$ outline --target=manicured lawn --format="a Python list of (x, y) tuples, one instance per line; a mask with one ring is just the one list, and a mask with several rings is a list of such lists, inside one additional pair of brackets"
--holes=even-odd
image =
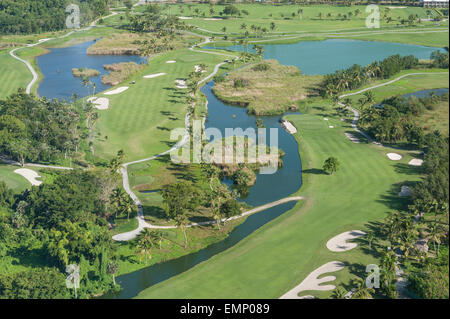
[(0, 99), (3, 99), (15, 92), (20, 88), (25, 88), (29, 82), (32, 78), (32, 76), (25, 64), (15, 59), (9, 55), (9, 51), (12, 49), (0, 50), (0, 63), (1, 67), (0, 78)]
[[(189, 73), (194, 70), (194, 66), (203, 63), (207, 66), (207, 74), (212, 72), (214, 65), (223, 61), (227, 57), (195, 52), (183, 49), (160, 55), (151, 60), (147, 68), (119, 86), (131, 86), (128, 90), (120, 94), (107, 96), (110, 100), (110, 106), (108, 110), (99, 112), (100, 118), (96, 126), (96, 131), (102, 136), (94, 141), (95, 155), (102, 158), (109, 158), (115, 155), (119, 149), (124, 149), (126, 156), (126, 161), (130, 161), (149, 157), (164, 151), (178, 141), (170, 141), (170, 131), (174, 128), (183, 128), (188, 105), (186, 101), (187, 89), (179, 89), (175, 87), (175, 80), (179, 78), (186, 79)], [(144, 79), (142, 75), (154, 74), (157, 73), (165, 73), (167, 74), (156, 78)], [(177, 63), (166, 64), (170, 60), (175, 60)], [(130, 80), (135, 80), (136, 84), (130, 84)]]
[[(342, 122), (337, 114), (325, 105), (319, 105), (324, 109), (312, 109), (315, 114), (293, 115), (288, 116), (300, 131), (296, 134), (302, 159), (304, 184), (298, 193), (307, 197), (307, 201), (298, 203), (293, 209), (274, 220), (226, 251), (182, 274), (144, 290), (138, 298), (182, 298), (188, 296), (192, 298), (277, 298), (301, 282), (310, 272), (327, 262), (337, 260), (345, 262), (352, 266), (336, 274), (338, 284), (346, 284), (356, 273), (360, 274), (363, 267), (368, 263), (376, 262), (372, 253), (365, 250), (354, 250), (342, 253), (329, 252), (325, 245), (328, 240), (339, 233), (354, 229), (368, 230), (371, 222), (383, 219), (388, 212), (405, 203), (397, 197), (401, 185), (407, 181), (418, 180), (420, 169), (409, 167), (406, 163), (412, 158), (410, 152), (401, 152), (405, 157), (399, 162), (390, 161), (384, 153), (392, 151), (372, 144), (353, 144), (342, 134), (350, 129), (348, 122)], [(330, 156), (338, 157), (342, 169), (332, 176), (322, 174), (321, 169), (324, 160)], [(328, 117), (330, 121), (323, 121), (324, 116)], [(330, 295), (331, 291), (321, 295)], [(332, 130), (330, 124), (336, 126)]]
[(3, 164), (0, 161), (0, 181), (1, 181), (5, 182), (7, 186), (15, 191), (19, 192), (31, 187), (31, 184), (22, 176), (13, 172), (17, 169), (21, 167), (16, 166)]
[[(447, 72), (449, 70), (441, 69), (415, 69), (411, 70), (402, 71), (392, 77), (393, 78), (375, 81), (354, 91), (358, 91), (368, 87), (387, 82), (405, 74), (414, 73), (429, 73), (431, 74), (410, 75), (391, 84), (384, 86), (372, 89), (376, 103), (380, 102), (384, 99), (397, 95), (401, 95), (415, 92), (420, 90), (442, 88), (449, 88), (449, 74), (441, 73), (443, 74), (432, 74), (435, 73)], [(363, 94), (363, 93), (347, 97), (353, 101), (353, 106), (359, 108), (360, 106), (357, 101)]]

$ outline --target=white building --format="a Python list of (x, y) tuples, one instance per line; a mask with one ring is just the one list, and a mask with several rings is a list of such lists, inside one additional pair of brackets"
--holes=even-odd
[(421, 6), (426, 7), (441, 7), (439, 8), (445, 7), (449, 7), (449, 0), (420, 0), (420, 2)]

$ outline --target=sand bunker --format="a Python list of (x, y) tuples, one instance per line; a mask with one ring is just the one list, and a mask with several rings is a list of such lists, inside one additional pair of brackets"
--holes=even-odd
[(403, 6), (390, 6), (387, 8), (392, 9), (403, 9), (407, 7)]
[(423, 160), (422, 159), (418, 159), (414, 158), (415, 159), (410, 160), (408, 164), (414, 166), (422, 166), (423, 162)]
[(350, 133), (344, 133), (347, 138), (354, 143), (360, 143), (360, 140), (354, 135)]
[(298, 294), (303, 291), (309, 291), (314, 290), (325, 291), (332, 290), (336, 288), (334, 285), (321, 285), (322, 283), (332, 281), (337, 278), (334, 276), (326, 276), (319, 279), (317, 278), (325, 273), (334, 272), (341, 270), (345, 267), (344, 263), (337, 261), (332, 261), (321, 266), (312, 272), (297, 286), (280, 297), (280, 299), (309, 299), (312, 297), (309, 295), (298, 298)]
[(171, 64), (172, 63), (176, 63), (176, 61), (174, 60), (168, 60), (170, 61), (166, 61), (166, 63)]
[(205, 73), (206, 71), (207, 70), (202, 70), (200, 66), (199, 65), (195, 65), (195, 72), (197, 72), (202, 71), (200, 72)]
[(191, 17), (179, 16), (178, 18), (182, 20), (188, 20), (193, 18)]
[(167, 74), (165, 73), (155, 73), (157, 74), (152, 74), (143, 76), (143, 78), (147, 78), (146, 79), (158, 77)]
[(408, 186), (401, 186), (401, 190), (398, 194), (398, 196), (403, 197), (405, 197), (410, 196), (411, 192)]
[(334, 128), (334, 126), (332, 125), (330, 125), (329, 128)]
[(18, 169), (14, 170), (14, 173), (16, 173), (22, 176), (28, 180), (33, 186), (38, 186), (43, 183), (42, 182), (35, 179), (41, 177), (39, 174), (32, 170), (31, 169), (21, 168), (22, 169)]
[(324, 120), (328, 121), (328, 118), (325, 117)]
[(127, 90), (130, 87), (125, 86), (124, 87), (120, 87), (110, 91), (103, 93), (106, 95), (112, 95), (121, 93)]
[(364, 236), (366, 233), (362, 231), (358, 230), (353, 230), (351, 231), (345, 232), (338, 235), (332, 238), (327, 242), (326, 246), (330, 251), (337, 252), (341, 252), (350, 250), (358, 246), (357, 245), (356, 243), (348, 243), (347, 241)]
[(107, 98), (102, 98), (92, 97), (87, 100), (87, 101), (93, 103), (95, 108), (99, 109), (100, 110), (105, 110), (109, 108), (109, 99)]
[(281, 123), (282, 127), (285, 128), (288, 133), (293, 134), (297, 133), (297, 130), (295, 126), (290, 122), (286, 120), (282, 120)]
[(224, 19), (218, 18), (206, 18), (203, 20), (210, 21), (219, 21)]
[(395, 153), (388, 153), (386, 154), (389, 159), (392, 160), (396, 161), (401, 159), (403, 157), (399, 154)]
[(176, 87), (182, 89), (187, 89), (186, 81), (181, 79), (176, 79), (178, 80), (175, 80)]

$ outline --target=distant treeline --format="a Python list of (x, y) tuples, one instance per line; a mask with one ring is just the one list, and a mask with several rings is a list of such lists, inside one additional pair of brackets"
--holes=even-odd
[(108, 0), (41, 0), (37, 1), (21, 0), (0, 0), (0, 34), (24, 34), (63, 30), (66, 26), (66, 18), (69, 14), (65, 12), (66, 6), (71, 3), (79, 5), (80, 11), (80, 21), (82, 26), (96, 17), (106, 14), (108, 11)]

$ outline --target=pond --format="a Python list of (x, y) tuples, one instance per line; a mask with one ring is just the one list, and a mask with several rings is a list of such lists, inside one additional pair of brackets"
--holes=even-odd
[[(138, 56), (112, 55), (86, 55), (86, 49), (98, 40), (95, 40), (68, 47), (51, 49), (49, 53), (37, 57), (36, 61), (44, 77), (37, 90), (39, 96), (43, 97), (70, 100), (74, 93), (79, 97), (83, 97), (88, 95), (88, 89), (82, 85), (82, 80), (78, 77), (74, 77), (72, 73), (72, 68), (86, 68), (98, 70), (101, 75), (89, 78), (96, 86), (96, 92), (104, 91), (110, 87), (101, 83), (101, 77), (109, 72), (103, 69), (103, 65), (124, 62), (128, 62), (145, 63), (146, 59)], [(90, 90), (92, 94), (92, 88)]]
[[(399, 54), (402, 56), (413, 55), (420, 59), (429, 59), (432, 52), (438, 50), (444, 52), (444, 49), (415, 45), (395, 43), (341, 39), (332, 39), (321, 41), (304, 41), (293, 44), (268, 44), (264, 45), (264, 59), (277, 59), (281, 64), (297, 66), (304, 74), (313, 75), (322, 75), (332, 73), (337, 70), (344, 69), (356, 64), (363, 66), (367, 65), (373, 62), (382, 60), (392, 55)], [(220, 48), (234, 51), (245, 51), (244, 47), (237, 45)], [(254, 52), (252, 43), (248, 48), (248, 52)], [(204, 48), (213, 48), (209, 46)]]

